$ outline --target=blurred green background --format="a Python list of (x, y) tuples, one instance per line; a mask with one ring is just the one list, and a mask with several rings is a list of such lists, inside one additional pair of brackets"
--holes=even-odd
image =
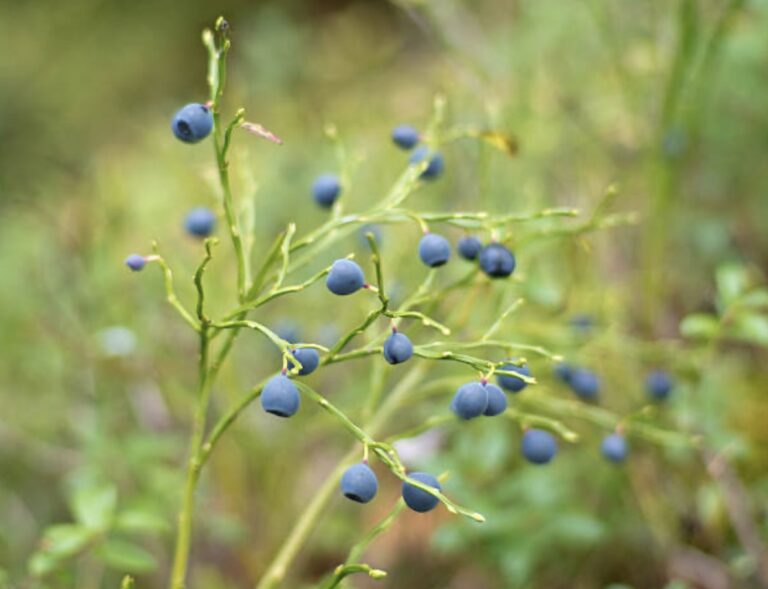
[[(605, 381), (604, 404), (621, 415), (643, 407), (642, 376), (657, 364), (673, 371), (679, 384), (669, 406), (648, 413), (662, 427), (700, 433), (726, 468), (694, 451), (633, 442), (631, 459), (623, 468), (610, 467), (599, 457), (597, 428), (571, 422), (584, 437), (544, 470), (522, 463), (517, 428), (509, 421), (474, 423), (416, 443), (414, 463), (452, 472), (448, 491), (489, 518), (483, 527), (439, 511), (427, 516), (407, 514), (368, 551), (365, 561), (390, 572), (386, 580), (353, 579), (349, 586), (442, 588), (765, 587), (768, 531), (768, 380), (765, 369), (768, 330), (763, 273), (768, 263), (768, 1), (487, 0), (131, 2), (38, 0), (0, 3), (0, 347), (0, 587), (116, 587), (123, 572), (136, 572), (140, 587), (164, 586), (193, 401), (196, 340), (164, 303), (161, 277), (154, 267), (132, 276), (121, 263), (131, 251), (147, 253), (154, 238), (176, 273), (181, 298), (192, 301), (192, 274), (202, 248), (183, 234), (182, 217), (194, 205), (216, 206), (215, 168), (210, 145), (182, 146), (169, 131), (170, 116), (180, 105), (207, 98), (201, 30), (223, 13), (232, 25), (233, 47), (225, 111), (239, 107), (286, 140), (282, 147), (239, 135), (231, 162), (238, 201), (254, 196), (257, 259), (289, 220), (304, 234), (326, 218), (308, 193), (314, 175), (337, 168), (323, 125), (334, 122), (354, 162), (352, 189), (344, 196), (348, 210), (362, 210), (385, 194), (408, 159), (388, 138), (397, 123), (428, 124), (435, 93), (448, 97), (448, 123), (503, 130), (521, 144), (515, 158), (473, 141), (446, 145), (446, 175), (414, 196), (419, 210), (488, 210), (506, 214), (567, 205), (589, 212), (611, 182), (620, 187), (614, 210), (638, 212), (640, 223), (570, 239), (520, 239), (518, 281), (492, 285), (441, 309), (449, 324), (460, 311), (485, 326), (516, 296), (528, 301), (506, 326), (510, 339), (542, 345), (595, 368)], [(350, 444), (348, 435), (313, 407), (286, 428), (251, 408), (214, 456), (199, 497), (190, 587), (251, 587), (318, 484)], [(286, 587), (309, 587), (345, 558), (350, 545), (393, 504), (398, 484), (379, 469), (383, 497), (365, 509), (336, 498), (293, 567)], [(276, 304), (259, 320), (324, 344), (361, 320), (367, 303), (332, 300), (318, 286)], [(279, 366), (277, 354), (258, 337), (245, 333), (215, 392), (219, 411)], [(50, 525), (70, 524), (91, 504), (114, 501), (118, 515), (108, 537), (72, 546), (50, 562), (32, 556), (51, 541)], [(390, 285), (406, 293), (423, 279), (413, 226), (382, 229), (382, 256)], [(355, 415), (371, 363), (336, 366), (312, 377), (312, 384)], [(209, 284), (232, 283), (230, 244), (223, 238)], [(364, 260), (367, 247), (356, 234), (317, 261), (314, 270), (351, 251)], [(547, 361), (530, 358), (542, 389), (561, 396)], [(234, 292), (224, 288), (211, 293), (214, 310), (231, 307)], [(594, 318), (586, 333), (568, 326), (578, 313)], [(424, 417), (448, 404), (446, 395), (419, 410)], [(440, 280), (462, 275), (454, 264)], [(417, 339), (435, 335), (413, 328)]]

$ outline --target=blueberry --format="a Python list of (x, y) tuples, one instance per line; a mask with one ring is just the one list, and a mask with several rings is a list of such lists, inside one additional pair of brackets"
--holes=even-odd
[(280, 417), (289, 417), (293, 415), (298, 411), (300, 404), (300, 395), (295, 385), (286, 376), (281, 374), (274, 377), (268, 381), (263, 390), (261, 396), (261, 404), (264, 410)]
[[(317, 350), (313, 348), (298, 348), (292, 351), (293, 356), (301, 363), (302, 367), (298, 373), (300, 376), (308, 375), (315, 371), (319, 364), (319, 354)], [(289, 367), (294, 367), (293, 363), (289, 361)]]
[[(509, 392), (516, 393), (524, 389), (528, 385), (525, 381), (517, 377), (506, 375), (497, 375), (497, 381), (500, 386)], [(517, 373), (527, 377), (531, 377), (531, 371), (527, 364), (521, 366), (517, 366), (513, 364), (505, 364), (500, 369)]]
[(419, 134), (416, 129), (409, 125), (400, 125), (394, 128), (392, 132), (392, 139), (396, 145), (404, 149), (412, 149), (419, 141)]
[[(409, 508), (417, 512), (421, 513), (430, 511), (438, 505), (439, 499), (433, 495), (405, 481), (402, 483), (402, 496), (404, 501)], [(410, 478), (440, 491), (442, 488), (438, 480), (432, 474), (421, 472), (415, 472), (408, 475)]]
[(668, 373), (660, 370), (654, 370), (647, 375), (645, 383), (646, 392), (651, 399), (658, 401), (662, 401), (668, 398), (674, 383)]
[(596, 374), (586, 369), (580, 368), (574, 368), (571, 373), (570, 379), (568, 383), (575, 394), (584, 399), (594, 399), (598, 396), (600, 388), (600, 380)]
[(180, 140), (187, 143), (197, 143), (209, 135), (213, 127), (213, 117), (209, 108), (202, 104), (196, 103), (191, 103), (178, 110), (172, 119), (172, 129), (175, 136)]
[(505, 394), (500, 388), (493, 384), (486, 384), (485, 387), (488, 397), (488, 403), (483, 415), (488, 416), (495, 416), (504, 412), (507, 408), (508, 402)]
[(363, 271), (358, 264), (353, 261), (346, 259), (341, 259), (334, 262), (328, 275), (326, 281), (326, 285), (329, 290), (335, 294), (340, 295), (348, 295), (355, 292), (364, 286), (365, 282)]
[(561, 362), (556, 364), (553, 371), (556, 377), (566, 383), (570, 382), (573, 372), (574, 368), (569, 364), (565, 362)]
[(483, 248), (479, 255), (479, 263), (482, 270), (485, 274), (492, 278), (502, 278), (507, 277), (512, 274), (516, 266), (516, 261), (514, 256), (504, 245), (497, 243), (492, 243)]
[(341, 487), (343, 495), (351, 500), (361, 503), (367, 503), (373, 499), (377, 493), (378, 489), (378, 483), (376, 475), (368, 465), (363, 463), (359, 463), (351, 466), (345, 471), (341, 479)]
[(481, 241), (477, 237), (471, 236), (464, 236), (458, 241), (457, 248), (459, 255), (466, 260), (475, 260), (478, 256), (483, 248)]
[(557, 445), (555, 439), (549, 432), (539, 429), (529, 429), (523, 435), (521, 445), (522, 455), (529, 461), (536, 464), (546, 464), (557, 454)]
[(416, 164), (428, 157), (430, 158), (427, 168), (421, 174), (420, 178), (424, 180), (434, 180), (442, 174), (444, 167), (444, 160), (441, 152), (432, 152), (425, 146), (421, 146), (414, 150), (409, 158), (410, 164)]
[(383, 347), (383, 353), (386, 361), (393, 365), (405, 362), (413, 356), (413, 346), (408, 337), (401, 333), (397, 332), (393, 332), (386, 340)]
[(214, 212), (205, 207), (196, 207), (189, 211), (185, 219), (185, 229), (192, 236), (204, 238), (210, 236), (213, 232), (216, 222), (216, 216)]
[(419, 245), (419, 254), (421, 259), (427, 266), (434, 267), (438, 267), (443, 265), (449, 260), (451, 253), (450, 245), (447, 239), (440, 235), (432, 233), (427, 233), (421, 239)]
[(369, 245), (367, 237), (367, 233), (372, 233), (374, 238), (374, 242), (380, 247), (382, 242), (382, 232), (381, 228), (377, 225), (367, 224), (360, 227), (359, 231), (359, 235), (361, 243), (367, 247)]
[(617, 463), (624, 461), (628, 452), (628, 448), (626, 440), (623, 436), (614, 433), (606, 436), (603, 440), (601, 446), (601, 450), (604, 457), (609, 461)]
[(341, 190), (341, 186), (338, 178), (332, 174), (324, 174), (317, 177), (314, 182), (312, 188), (312, 193), (317, 204), (324, 208), (330, 208), (339, 196)]
[(489, 394), (485, 386), (478, 382), (473, 382), (462, 385), (455, 394), (451, 404), (451, 409), (462, 419), (468, 420), (483, 414), (487, 409), (489, 401)]
[(146, 264), (146, 261), (144, 257), (138, 254), (131, 254), (125, 259), (125, 263), (132, 271), (137, 272), (142, 270)]

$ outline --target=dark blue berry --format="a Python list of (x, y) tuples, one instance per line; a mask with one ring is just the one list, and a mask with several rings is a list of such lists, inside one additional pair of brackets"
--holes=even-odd
[(172, 120), (172, 129), (175, 136), (182, 141), (188, 143), (195, 143), (200, 141), (209, 135), (213, 127), (213, 117), (209, 108), (202, 104), (197, 103), (193, 103), (185, 106), (176, 112)]
[(508, 404), (506, 396), (500, 388), (493, 384), (488, 384), (484, 385), (488, 396), (488, 403), (483, 415), (488, 416), (495, 416), (504, 412), (507, 408)]
[[(292, 353), (295, 358), (301, 363), (302, 367), (298, 373), (300, 376), (308, 375), (315, 371), (319, 364), (320, 359), (318, 351), (313, 348), (296, 348)], [(289, 367), (294, 367), (293, 363), (289, 361)]]
[(536, 464), (546, 464), (557, 454), (557, 444), (554, 437), (547, 431), (539, 429), (529, 429), (523, 435), (521, 445), (522, 455), (529, 461)]
[(473, 382), (462, 385), (455, 394), (451, 404), (451, 409), (462, 419), (468, 420), (482, 415), (486, 410), (488, 406), (488, 392), (485, 386), (478, 382)]
[(326, 281), (326, 285), (329, 290), (335, 294), (340, 295), (348, 295), (354, 293), (364, 286), (365, 282), (363, 271), (358, 264), (351, 260), (345, 259), (341, 259), (334, 262), (328, 275)]
[(645, 384), (646, 392), (651, 399), (658, 401), (662, 401), (668, 398), (674, 383), (668, 373), (660, 370), (654, 370), (647, 375)]
[(429, 162), (427, 167), (419, 178), (426, 180), (434, 180), (442, 174), (444, 167), (444, 160), (441, 152), (432, 152), (425, 146), (421, 146), (414, 150), (409, 158), (410, 164), (417, 164), (429, 156)]
[(289, 417), (293, 415), (298, 411), (300, 404), (300, 397), (297, 387), (284, 375), (277, 375), (268, 381), (263, 390), (261, 396), (261, 404), (264, 410), (275, 415), (282, 417)]
[(383, 347), (383, 353), (386, 361), (393, 365), (405, 362), (413, 356), (413, 346), (408, 337), (403, 334), (398, 332), (394, 332), (386, 340)]
[(602, 455), (608, 460), (617, 463), (624, 461), (628, 452), (628, 446), (626, 440), (623, 436), (614, 433), (606, 436), (603, 440), (601, 446)]
[(457, 251), (461, 257), (467, 260), (475, 260), (478, 256), (483, 248), (481, 241), (477, 237), (471, 236), (465, 236), (458, 240)]
[(341, 487), (343, 495), (351, 500), (361, 503), (367, 503), (373, 499), (377, 493), (378, 489), (378, 483), (376, 475), (368, 465), (363, 463), (359, 463), (351, 466), (345, 471), (341, 479)]
[(196, 207), (189, 211), (185, 219), (185, 227), (187, 232), (192, 236), (204, 238), (210, 236), (213, 232), (216, 222), (216, 217), (215, 213), (206, 207)]
[(556, 364), (553, 371), (556, 376), (565, 383), (569, 383), (571, 379), (574, 368), (570, 364), (563, 362), (559, 362), (561, 363)]
[(396, 145), (404, 149), (411, 149), (418, 143), (420, 139), (418, 131), (410, 125), (399, 125), (392, 130), (392, 139)]
[(491, 243), (482, 250), (479, 254), (479, 263), (482, 270), (485, 274), (492, 278), (502, 278), (507, 277), (512, 274), (516, 266), (516, 261), (514, 256), (504, 245), (497, 243)]
[(132, 271), (137, 272), (142, 270), (146, 264), (146, 261), (144, 257), (138, 254), (131, 254), (125, 259), (125, 263)]
[(431, 267), (438, 267), (443, 265), (449, 260), (451, 253), (450, 244), (447, 239), (440, 235), (432, 233), (426, 233), (419, 242), (419, 255), (424, 264)]
[(312, 191), (315, 200), (321, 207), (330, 208), (339, 196), (341, 190), (341, 186), (338, 178), (332, 174), (324, 174), (317, 177), (313, 184)]
[(584, 399), (594, 399), (599, 395), (600, 385), (599, 377), (594, 373), (586, 369), (578, 368), (572, 370), (568, 383), (575, 394)]
[[(516, 393), (524, 389), (528, 385), (525, 381), (519, 378), (512, 376), (499, 374), (501, 375), (497, 375), (497, 381), (501, 387), (510, 392)], [(517, 366), (513, 364), (505, 364), (500, 368), (503, 370), (517, 373), (527, 377), (531, 377), (531, 371), (527, 364), (521, 366)]]
[[(427, 512), (435, 508), (439, 504), (439, 499), (433, 495), (405, 481), (402, 483), (402, 496), (404, 501), (409, 508), (420, 513)], [(410, 478), (440, 491), (442, 488), (438, 480), (432, 474), (421, 472), (415, 472), (408, 475)]]

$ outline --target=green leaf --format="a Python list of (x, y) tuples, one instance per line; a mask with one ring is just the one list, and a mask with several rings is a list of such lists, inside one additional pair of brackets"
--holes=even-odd
[(728, 332), (729, 335), (750, 343), (764, 346), (768, 346), (768, 317), (754, 313), (745, 313), (737, 316)]
[(46, 529), (43, 535), (40, 548), (30, 559), (28, 565), (29, 572), (34, 576), (44, 576), (59, 567), (64, 560), (75, 555), (84, 549), (92, 539), (94, 535), (91, 529), (75, 524), (62, 524), (52, 526)]
[(729, 306), (739, 298), (748, 289), (750, 282), (749, 274), (747, 270), (744, 266), (737, 264), (725, 264), (718, 267), (716, 274), (716, 281), (720, 300), (725, 307)]
[(719, 321), (714, 315), (702, 313), (687, 315), (680, 324), (680, 332), (684, 337), (694, 339), (711, 339), (716, 336), (719, 330)]
[(111, 485), (100, 486), (84, 487), (75, 492), (72, 502), (72, 510), (77, 521), (84, 526), (93, 530), (102, 531), (109, 528), (115, 509), (117, 501), (117, 489)]
[(152, 571), (158, 566), (154, 555), (140, 546), (134, 544), (121, 539), (109, 539), (99, 549), (98, 554), (107, 565), (117, 570), (132, 573), (143, 573)]
[(117, 531), (132, 533), (140, 533), (159, 534), (168, 532), (171, 528), (169, 522), (159, 514), (145, 509), (137, 508), (128, 509), (118, 514), (115, 520), (114, 527)]

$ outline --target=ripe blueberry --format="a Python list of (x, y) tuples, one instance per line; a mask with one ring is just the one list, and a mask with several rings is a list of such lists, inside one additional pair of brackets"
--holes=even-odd
[[(317, 350), (313, 348), (298, 348), (292, 351), (293, 356), (301, 363), (302, 367), (298, 373), (300, 376), (308, 375), (315, 371), (319, 364), (319, 354)], [(293, 363), (289, 361), (289, 367), (294, 367)]]
[(521, 445), (522, 455), (529, 461), (536, 464), (546, 464), (554, 457), (557, 452), (557, 445), (555, 439), (549, 432), (539, 429), (529, 429), (523, 435)]
[[(516, 393), (524, 389), (528, 385), (525, 381), (517, 377), (506, 375), (497, 375), (497, 381), (500, 386), (509, 392)], [(503, 370), (517, 373), (527, 377), (531, 376), (530, 369), (527, 364), (520, 366), (516, 366), (513, 364), (505, 364), (500, 368)]]
[(411, 126), (403, 124), (405, 125), (400, 125), (394, 128), (392, 132), (392, 139), (396, 145), (403, 149), (412, 149), (419, 141), (419, 134), (417, 130)]
[(507, 408), (508, 402), (505, 394), (500, 388), (493, 384), (488, 384), (484, 385), (488, 396), (488, 403), (483, 415), (488, 416), (495, 416), (504, 412)]
[(497, 243), (492, 243), (483, 248), (479, 255), (479, 263), (482, 270), (485, 274), (492, 278), (501, 278), (506, 277), (512, 274), (516, 266), (516, 261), (514, 256), (504, 245)]
[(386, 340), (383, 347), (383, 353), (386, 361), (393, 365), (405, 362), (413, 356), (413, 345), (407, 336), (399, 332), (393, 332)]
[(624, 461), (628, 452), (628, 448), (626, 440), (624, 437), (615, 433), (606, 436), (603, 440), (601, 446), (602, 455), (608, 460), (617, 463)]
[(450, 245), (447, 239), (440, 235), (432, 233), (427, 233), (421, 239), (419, 245), (419, 255), (424, 264), (431, 267), (438, 267), (445, 264), (449, 260), (451, 253)]
[(189, 211), (185, 219), (185, 229), (191, 236), (204, 238), (210, 236), (213, 232), (216, 222), (216, 214), (207, 207), (196, 207)]
[(574, 368), (569, 364), (565, 362), (561, 362), (556, 364), (554, 368), (554, 374), (561, 380), (566, 383), (570, 382)]
[(351, 500), (361, 503), (367, 503), (373, 499), (377, 493), (378, 489), (378, 483), (376, 475), (368, 465), (363, 463), (359, 463), (351, 466), (345, 471), (341, 479), (341, 487), (343, 495)]
[(475, 260), (478, 256), (483, 248), (482, 244), (478, 238), (474, 236), (464, 236), (457, 242), (457, 249), (460, 256), (467, 260)]
[(274, 377), (268, 381), (263, 390), (261, 396), (261, 404), (264, 410), (280, 417), (289, 417), (293, 415), (298, 411), (300, 404), (300, 395), (295, 385), (286, 376), (281, 374)]
[(468, 420), (483, 414), (487, 409), (489, 401), (489, 394), (485, 386), (478, 382), (471, 382), (465, 384), (460, 387), (455, 394), (451, 404), (451, 408), (461, 419)]
[(647, 375), (645, 383), (646, 392), (653, 400), (660, 401), (667, 399), (673, 386), (673, 382), (668, 373), (660, 370), (654, 370)]
[(358, 264), (351, 260), (345, 259), (341, 259), (334, 262), (328, 275), (326, 281), (326, 285), (329, 290), (335, 294), (340, 295), (348, 295), (353, 293), (363, 287), (365, 283), (363, 271)]
[(146, 264), (146, 261), (144, 257), (138, 254), (131, 254), (125, 259), (125, 263), (132, 271), (137, 272), (142, 270)]
[[(435, 508), (439, 502), (439, 499), (433, 495), (405, 481), (402, 483), (402, 496), (407, 506), (414, 511), (422, 513), (427, 512)], [(440, 492), (442, 488), (438, 480), (432, 474), (421, 472), (409, 473), (409, 477), (419, 482), (434, 488)]]
[(410, 164), (416, 164), (429, 157), (429, 162), (427, 167), (421, 175), (420, 178), (424, 180), (434, 180), (442, 174), (444, 167), (444, 160), (441, 152), (432, 152), (425, 146), (421, 146), (414, 150), (409, 158)]
[(341, 186), (338, 178), (332, 174), (323, 174), (316, 178), (313, 185), (312, 190), (315, 201), (323, 208), (330, 208), (339, 196), (341, 190)]
[(598, 396), (600, 388), (600, 380), (596, 374), (586, 369), (580, 368), (574, 368), (571, 373), (570, 379), (568, 383), (575, 394), (584, 399), (594, 399)]
[(197, 103), (193, 103), (185, 106), (176, 112), (172, 120), (172, 129), (175, 136), (180, 140), (187, 143), (197, 143), (209, 135), (213, 127), (213, 117), (209, 108), (202, 104)]

